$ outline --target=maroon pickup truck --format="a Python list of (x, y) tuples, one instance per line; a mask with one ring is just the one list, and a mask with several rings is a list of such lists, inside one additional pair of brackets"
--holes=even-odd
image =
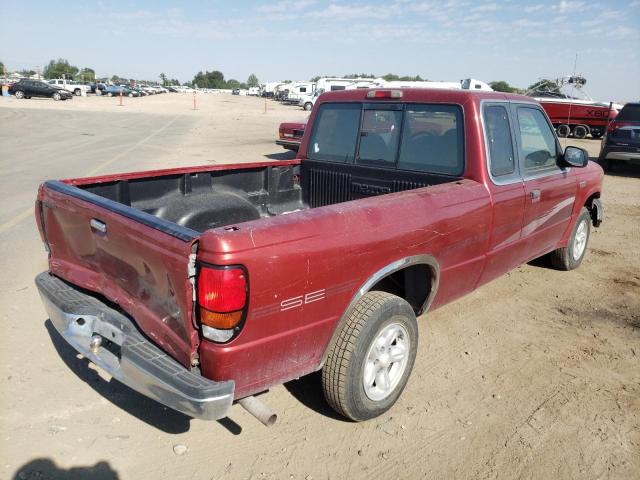
[(528, 97), (500, 93), (417, 89), (327, 92), (314, 106), (297, 160), (186, 168), (47, 182), (41, 185), (35, 207), (37, 223), (49, 257), (49, 270), (35, 279), (52, 324), (74, 348), (122, 382), (169, 407), (198, 418), (217, 419), (226, 416), (234, 400), (267, 423), (273, 419), (254, 395), (276, 385), (322, 369), (322, 389), (329, 404), (342, 415), (357, 421), (379, 416), (396, 402), (410, 376), (419, 343), (416, 317), (455, 300), (519, 265), (546, 254), (557, 269), (574, 270), (584, 258), (591, 226), (598, 226), (604, 217), (600, 199), (603, 170), (580, 148), (560, 146), (545, 111)]

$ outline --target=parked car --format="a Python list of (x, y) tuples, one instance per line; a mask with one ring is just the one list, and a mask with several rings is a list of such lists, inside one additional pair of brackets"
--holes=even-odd
[(268, 425), (274, 418), (254, 395), (276, 385), (321, 370), (324, 398), (338, 413), (357, 422), (379, 416), (394, 406), (409, 379), (419, 345), (417, 317), (449, 303), (522, 264), (547, 254), (556, 269), (575, 270), (585, 258), (591, 226), (600, 226), (603, 170), (579, 147), (562, 148), (543, 108), (529, 97), (494, 92), (426, 89), (369, 89), (325, 93), (315, 104), (296, 160), (181, 168), (47, 182), (40, 186), (35, 206), (36, 220), (49, 260), (49, 270), (37, 276), (36, 283), (52, 325), (75, 350), (133, 389), (165, 405), (195, 418), (214, 419), (226, 417), (234, 400)]
[(282, 122), (279, 127), (279, 137), (276, 141), (276, 144), (282, 146), (286, 149), (294, 151), (298, 151), (301, 142), (303, 137), (306, 126), (306, 123), (296, 122)]
[(103, 93), (110, 97), (119, 96), (122, 91), (122, 95), (130, 97), (139, 97), (140, 95), (138, 91), (134, 90), (127, 86), (110, 85), (105, 89)]
[(240, 89), (233, 89), (231, 93), (233, 94), (231, 95), (240, 95)]
[(52, 79), (48, 80), (48, 84), (62, 88), (72, 93), (77, 96), (84, 94), (90, 91), (90, 87), (79, 82), (65, 79)]
[(640, 103), (626, 103), (615, 118), (609, 123), (604, 137), (601, 142), (601, 149), (598, 161), (605, 171), (609, 169), (613, 161), (636, 162), (640, 161)]
[(73, 95), (67, 90), (49, 84), (39, 80), (22, 79), (9, 86), (9, 93), (14, 95), (18, 99), (36, 97), (48, 97), (57, 101), (62, 100), (72, 99)]

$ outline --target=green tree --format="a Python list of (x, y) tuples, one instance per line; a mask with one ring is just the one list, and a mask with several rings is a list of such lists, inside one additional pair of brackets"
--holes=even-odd
[(75, 66), (72, 65), (65, 59), (60, 58), (56, 60), (51, 60), (45, 68), (43, 74), (46, 79), (57, 78), (68, 78), (73, 79), (78, 73), (79, 69)]
[(167, 78), (166, 74), (162, 73), (159, 76), (162, 82), (162, 85), (165, 86), (167, 85)]
[(4, 63), (0, 61), (0, 75), (4, 75), (6, 73)]
[(558, 90), (558, 86), (554, 81), (547, 79), (542, 79), (537, 82), (531, 85), (527, 89), (527, 91), (554, 91)]
[(84, 82), (94, 82), (95, 80), (95, 72), (93, 69), (89, 68), (82, 68), (78, 74), (77, 79)]
[(226, 85), (228, 89), (239, 89), (241, 84), (240, 83), (238, 80), (234, 79), (229, 79), (228, 81), (227, 79)]
[(256, 75), (252, 73), (249, 76), (246, 83), (249, 88), (254, 87), (258, 87), (259, 85), (259, 81)]
[(489, 84), (494, 91), (509, 93), (515, 93), (519, 92), (519, 89), (511, 86), (505, 81), (493, 81), (489, 83)]

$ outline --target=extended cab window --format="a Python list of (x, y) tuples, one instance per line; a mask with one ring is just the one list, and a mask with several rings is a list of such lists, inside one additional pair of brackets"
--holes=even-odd
[(515, 159), (510, 126), (508, 112), (506, 106), (502, 105), (488, 105), (483, 110), (483, 116), (485, 132), (485, 137), (489, 154), (490, 172), (493, 177), (497, 177), (512, 174), (515, 170)]
[(347, 163), (354, 159), (361, 114), (361, 104), (323, 104), (320, 108), (314, 123), (312, 136), (308, 153), (310, 159)]
[(520, 140), (520, 153), (524, 163), (525, 172), (529, 174), (533, 174), (544, 171), (556, 169), (558, 152), (555, 137), (546, 119), (541, 111), (536, 108), (522, 107), (518, 107), (517, 111)]
[(449, 105), (432, 105), (406, 105), (402, 141), (398, 164), (399, 169), (413, 170), (417, 171), (450, 175), (459, 175), (463, 173), (464, 167), (464, 146), (462, 113), (460, 107)]

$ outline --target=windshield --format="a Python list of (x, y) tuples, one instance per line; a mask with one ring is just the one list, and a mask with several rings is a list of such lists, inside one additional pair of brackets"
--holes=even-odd
[(464, 144), (462, 112), (460, 106), (436, 104), (326, 103), (321, 105), (314, 123), (307, 154), (309, 159), (331, 162), (349, 163), (449, 175), (461, 175), (464, 170)]

